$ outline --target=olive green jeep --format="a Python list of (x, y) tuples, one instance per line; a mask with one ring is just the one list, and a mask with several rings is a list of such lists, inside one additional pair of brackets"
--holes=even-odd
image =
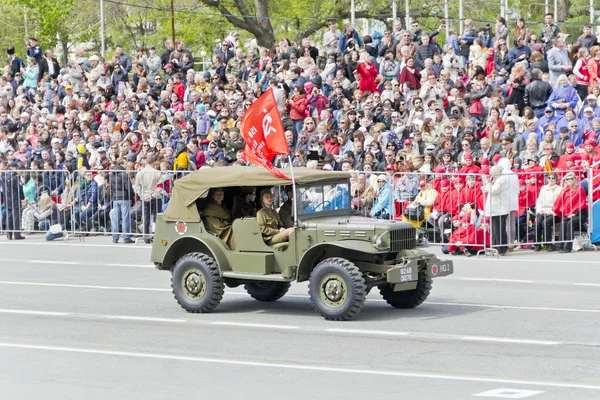
[[(426, 301), (432, 286), (432, 278), (453, 274), (453, 261), (443, 261), (421, 249), (416, 249), (416, 230), (412, 224), (363, 217), (350, 208), (350, 185), (348, 173), (295, 168), (296, 194), (293, 204), (297, 222), (289, 241), (272, 246), (265, 244), (256, 218), (241, 218), (233, 221), (232, 228), (236, 246), (232, 250), (220, 238), (206, 231), (201, 215), (210, 188), (224, 188), (226, 203), (241, 191), (241, 187), (270, 188), (278, 195), (291, 182), (274, 176), (262, 168), (229, 167), (198, 170), (176, 181), (172, 197), (165, 212), (157, 216), (151, 258), (158, 269), (172, 271), (171, 286), (176, 300), (187, 312), (212, 312), (222, 300), (225, 286), (236, 287), (243, 284), (250, 296), (259, 301), (272, 302), (284, 297), (292, 282), (308, 281), (309, 297), (317, 312), (329, 320), (350, 320), (360, 312), (371, 289), (376, 286), (385, 300), (395, 308), (413, 308)], [(285, 174), (291, 176), (290, 170), (281, 170)]]

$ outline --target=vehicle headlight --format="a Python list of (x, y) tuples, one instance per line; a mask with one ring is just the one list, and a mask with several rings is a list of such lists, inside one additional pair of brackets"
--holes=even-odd
[(380, 233), (382, 234), (378, 234), (373, 237), (373, 243), (374, 247), (379, 249), (387, 247), (387, 243), (383, 240), (385, 233)]

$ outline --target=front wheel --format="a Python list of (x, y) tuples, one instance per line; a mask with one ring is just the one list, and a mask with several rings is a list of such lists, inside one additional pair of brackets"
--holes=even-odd
[(194, 313), (207, 313), (212, 311), (218, 306), (222, 299), (224, 291), (224, 285), (215, 260), (211, 257), (202, 253), (189, 253), (178, 260), (172, 271), (171, 284), (174, 296), (179, 305), (187, 311)]
[(312, 272), (309, 279), (309, 296), (312, 303), (318, 313), (328, 320), (344, 321), (353, 319), (360, 311), (365, 303), (366, 293), (365, 282), (361, 272), (355, 264), (347, 260), (340, 258), (328, 258), (319, 263)]
[(427, 271), (425, 267), (419, 272), (417, 286), (415, 289), (395, 292), (393, 289), (393, 285), (387, 284), (383, 284), (379, 286), (379, 290), (384, 300), (393, 307), (401, 309), (409, 309), (417, 307), (425, 301), (429, 295), (432, 287), (433, 280), (427, 277)]
[(256, 300), (263, 302), (273, 302), (278, 300), (284, 296), (288, 291), (291, 285), (289, 282), (258, 281), (258, 282), (245, 283), (244, 287), (250, 296)]

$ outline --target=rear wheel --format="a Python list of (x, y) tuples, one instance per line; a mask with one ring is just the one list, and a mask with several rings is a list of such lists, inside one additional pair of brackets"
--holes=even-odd
[(224, 291), (224, 285), (219, 272), (216, 262), (213, 258), (202, 253), (189, 253), (178, 260), (172, 271), (171, 284), (174, 296), (179, 305), (187, 311), (194, 313), (205, 313), (213, 311), (219, 304), (222, 299)]
[(432, 279), (427, 277), (427, 271), (424, 267), (419, 273), (416, 289), (411, 290), (394, 292), (393, 285), (387, 284), (383, 284), (379, 286), (379, 290), (382, 296), (387, 303), (396, 308), (405, 309), (409, 309), (417, 307), (425, 301), (430, 293), (432, 286)]
[(263, 302), (273, 302), (278, 300), (284, 296), (288, 291), (291, 285), (289, 282), (258, 281), (256, 282), (245, 283), (244, 287), (250, 296), (256, 300)]
[(309, 297), (316, 311), (326, 319), (340, 321), (353, 319), (360, 311), (364, 305), (366, 294), (366, 288), (364, 279), (361, 272), (355, 264), (347, 260), (340, 258), (329, 258), (319, 263), (312, 272), (309, 279)]

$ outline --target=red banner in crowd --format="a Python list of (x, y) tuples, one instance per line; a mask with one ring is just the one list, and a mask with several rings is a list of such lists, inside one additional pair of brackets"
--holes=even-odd
[(242, 134), (245, 142), (244, 153), (244, 158), (253, 164), (262, 166), (278, 177), (289, 180), (291, 179), (272, 166), (271, 161), (275, 156), (280, 154), (287, 155), (289, 151), (285, 137), (280, 115), (272, 89), (270, 89), (258, 98), (247, 110), (242, 120)]

